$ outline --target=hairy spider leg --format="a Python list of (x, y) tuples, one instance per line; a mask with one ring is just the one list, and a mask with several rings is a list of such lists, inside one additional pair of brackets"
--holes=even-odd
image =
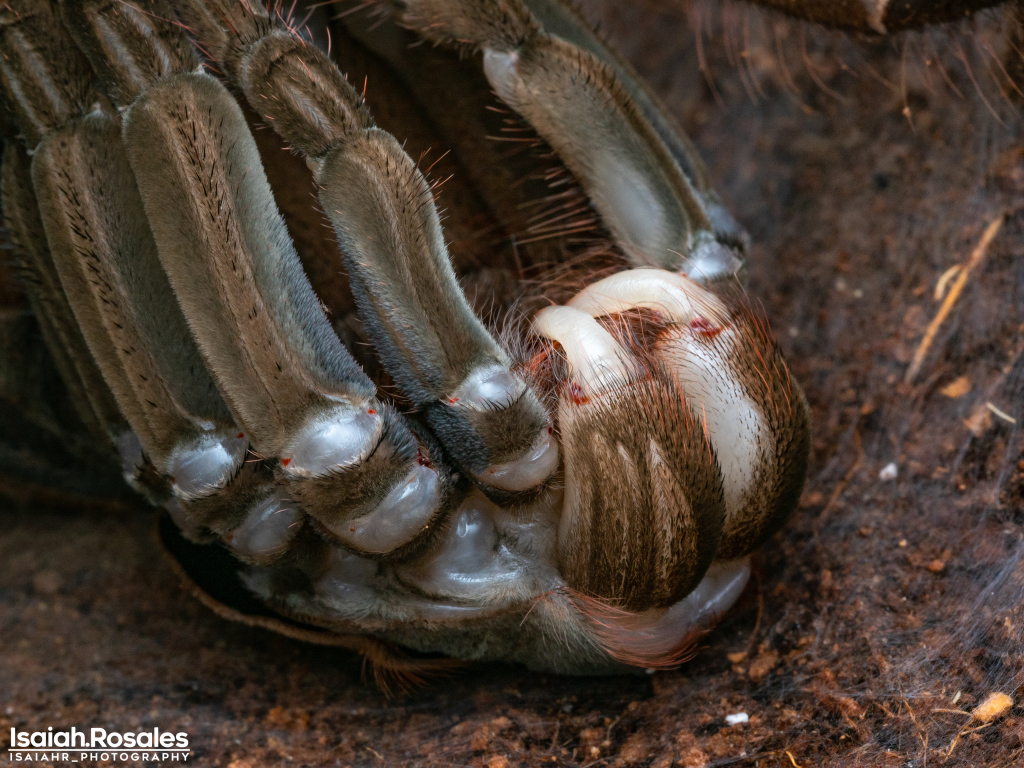
[(635, 81), (626, 64), (614, 56), (563, 3), (550, 1), (404, 0), (395, 3), (400, 20), (427, 39), (483, 53), (484, 73), (499, 97), (526, 119), (555, 150), (582, 185), (618, 246), (635, 266), (652, 266), (691, 274), (699, 279), (714, 280), (735, 275), (742, 267), (746, 249), (746, 238), (711, 191), (698, 156), (658, 109), (655, 100)]
[[(239, 491), (258, 482), (244, 463), (248, 442), (238, 429), (205, 366), (158, 259), (132, 172), (126, 160), (118, 118), (95, 106), (94, 75), (48, 4), (28, 7), (4, 28), (2, 42), (7, 63), (5, 90), (19, 117), (24, 137), (33, 150), (31, 179), (53, 265), (79, 328), (132, 431), (116, 437), (128, 475), (160, 497), (168, 487), (174, 498), (164, 498), (172, 512), (197, 524), (225, 530), (240, 521)], [(232, 520), (206, 514), (209, 498), (221, 498), (230, 486)], [(149, 480), (149, 463), (168, 483)], [(94, 400), (104, 398), (104, 389), (92, 382)], [(66, 333), (70, 354), (77, 354), (75, 340)]]
[(281, 510), (297, 517), (309, 512), (325, 536), (369, 555), (397, 557), (421, 546), (446, 511), (451, 482), (428, 437), (417, 439), (395, 409), (376, 399), (376, 389), (334, 333), (304, 273), (271, 192), (254, 141), (239, 106), (218, 81), (202, 72), (180, 25), (173, 21), (170, 7), (158, 1), (129, 7), (110, 0), (62, 3), (69, 28), (99, 74), (101, 86), (122, 111), (124, 140), (161, 261), (201, 350), (234, 417), (260, 456), (277, 458), (278, 499), (251, 509), (249, 521), (257, 533), (240, 528), (225, 539), (232, 547), (277, 532), (283, 537), (295, 528)]
[(87, 346), (62, 288), (48, 246), (31, 179), (31, 159), (21, 142), (10, 139), (5, 141), (0, 188), (5, 225), (12, 243), (15, 258), (22, 278), (27, 287), (31, 306), (39, 321), (44, 339), (53, 356), (62, 380), (68, 388), (77, 411), (85, 426), (100, 445), (109, 441), (112, 447), (130, 429)]
[(511, 369), (511, 359), (472, 312), (452, 268), (430, 185), (393, 136), (375, 126), (360, 97), (325, 53), (299, 37), (257, 3), (198, 1), (182, 4), (185, 21), (246, 96), (250, 105), (294, 148), (305, 154), (316, 179), (321, 205), (334, 226), (360, 314), (380, 358), (404, 395), (425, 411), (429, 423), (455, 461), (493, 500), (513, 504), (536, 495), (559, 468), (557, 443), (551, 432), (550, 416), (524, 378)]

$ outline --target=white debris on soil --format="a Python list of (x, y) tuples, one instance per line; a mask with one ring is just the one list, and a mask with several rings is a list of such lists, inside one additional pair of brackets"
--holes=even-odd
[(888, 481), (896, 479), (898, 475), (898, 468), (895, 462), (889, 462), (879, 473), (878, 478), (882, 481)]
[(725, 719), (728, 726), (734, 726), (744, 724), (749, 722), (749, 718), (748, 714), (744, 712), (739, 712), (741, 713), (727, 715)]

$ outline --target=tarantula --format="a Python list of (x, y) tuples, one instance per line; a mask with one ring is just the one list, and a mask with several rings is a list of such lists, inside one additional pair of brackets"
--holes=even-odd
[[(690, 640), (730, 606), (747, 582), (749, 553), (782, 525), (801, 493), (809, 445), (808, 408), (768, 331), (741, 291), (747, 238), (718, 200), (691, 145), (643, 85), (562, 0), (395, 0), (376, 22), (352, 21), (348, 32), (393, 61), (420, 54), (421, 72), (406, 70), (413, 91), (438, 74), (447, 53), (410, 54), (413, 35), (470, 58), (445, 86), (459, 108), (490, 103), (512, 137), (543, 156), (552, 212), (542, 224), (561, 239), (532, 249), (495, 237), (480, 269), (497, 269), (517, 259), (518, 302), (499, 306), (493, 332), (482, 322), (460, 285), (435, 203), (436, 189), (395, 137), (376, 126), (365, 102), (295, 16), (245, 0), (48, 0), (12, 2), (2, 11), (0, 72), (11, 132), (3, 157), (3, 211), (36, 316), (80, 417), (98, 441), (117, 447), (127, 483), (168, 512), (186, 539), (165, 530), (170, 549), (199, 563), (195, 579), (227, 551), (237, 559), (227, 570), (279, 618), (258, 607), (221, 608), (231, 615), (314, 640), (356, 647), (386, 666), (398, 664), (385, 642), (466, 659), (510, 659), (538, 669), (577, 673), (678, 663)], [(318, 204), (331, 225), (357, 312), (332, 324), (276, 204), (249, 122), (271, 126), (312, 172)], [(468, 131), (452, 140), (457, 149), (488, 144), (486, 136)], [(493, 214), (512, 233), (522, 206)], [(480, 62), (487, 82), (463, 73)], [(380, 364), (358, 347), (367, 338)]]

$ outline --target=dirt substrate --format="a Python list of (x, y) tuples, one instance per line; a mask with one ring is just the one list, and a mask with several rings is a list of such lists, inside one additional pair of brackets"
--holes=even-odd
[[(1024, 175), (1016, 29), (1008, 11), (988, 13), (965, 26), (877, 42), (845, 38), (734, 5), (704, 2), (691, 9), (607, 0), (585, 8), (662, 96), (702, 150), (721, 195), (754, 238), (751, 293), (763, 305), (814, 410), (814, 443), (809, 483), (793, 520), (756, 558), (756, 577), (736, 607), (682, 670), (616, 678), (562, 679), (502, 666), (472, 669), (390, 700), (362, 677), (360, 660), (341, 651), (312, 647), (221, 620), (182, 592), (153, 536), (155, 513), (133, 500), (89, 504), (37, 493), (8, 475), (0, 522), (0, 731), (66, 726), (188, 731), (195, 764), (206, 766), (550, 765), (707, 766), (1011, 766), (1024, 764), (1024, 445)], [(910, 383), (905, 376), (942, 302), (936, 298), (940, 277), (968, 258), (992, 220), (1006, 220), (967, 278)], [(992, 692), (1010, 694), (1017, 703), (986, 724), (970, 714)], [(964, 272), (946, 274), (946, 293)]]

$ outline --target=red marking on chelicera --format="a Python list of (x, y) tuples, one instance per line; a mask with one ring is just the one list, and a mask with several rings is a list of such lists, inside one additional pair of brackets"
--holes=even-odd
[(422, 448), (417, 447), (417, 463), (428, 468), (432, 468), (432, 465), (430, 461), (427, 456), (423, 453)]
[(241, 439), (245, 436), (243, 432), (239, 432), (237, 436), (237, 439)]
[(374, 409), (368, 409), (367, 413), (371, 415), (374, 415), (378, 412)]
[(713, 338), (723, 331), (724, 326), (716, 326), (704, 317), (699, 316), (691, 320), (689, 324), (690, 329), (695, 333), (706, 338)]
[(550, 354), (549, 350), (545, 349), (533, 356), (527, 364), (527, 369), (532, 373), (536, 371), (546, 360)]
[(460, 398), (456, 397), (452, 397), (448, 398), (448, 404), (454, 404), (458, 402), (459, 402)]
[(290, 458), (286, 458), (281, 460), (282, 465), (286, 467), (289, 465), (292, 459)]
[(569, 390), (570, 390), (570, 396), (575, 404), (578, 405), (586, 404), (590, 402), (590, 398), (584, 395), (582, 387), (576, 382), (571, 382)]

